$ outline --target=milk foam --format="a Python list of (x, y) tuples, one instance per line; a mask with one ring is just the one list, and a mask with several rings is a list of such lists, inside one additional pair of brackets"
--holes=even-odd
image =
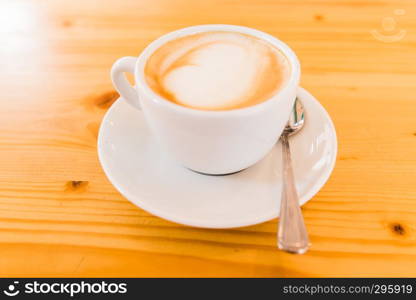
[(286, 57), (277, 49), (271, 45), (257, 38), (238, 33), (222, 32), (207, 32), (187, 36), (168, 42), (155, 51), (148, 61), (145, 68), (146, 80), (153, 90), (169, 100), (188, 107), (209, 110), (225, 110), (253, 105), (266, 100), (282, 87), (289, 75), (289, 67)]

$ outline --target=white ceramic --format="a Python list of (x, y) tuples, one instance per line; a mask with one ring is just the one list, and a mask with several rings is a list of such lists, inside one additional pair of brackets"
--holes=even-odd
[[(252, 225), (278, 217), (280, 207), (282, 166), (281, 143), (276, 144), (268, 155), (252, 167), (235, 174), (224, 176), (212, 176), (199, 174), (189, 170), (176, 163), (155, 141), (154, 136), (150, 132), (142, 114), (131, 106), (123, 99), (119, 99), (108, 111), (101, 125), (98, 142), (98, 153), (101, 164), (108, 178), (121, 193), (134, 204), (155, 215), (175, 222), (192, 226), (212, 228), (226, 228)], [(300, 89), (298, 94), (305, 108), (306, 120), (304, 128), (290, 139), (294, 171), (300, 203), (303, 204), (314, 196), (327, 180), (334, 167), (337, 151), (337, 143), (335, 130), (330, 118), (319, 102), (304, 90)]]
[[(139, 118), (139, 109), (141, 108), (150, 127), (164, 150), (174, 157), (179, 163), (195, 171), (211, 174), (223, 174), (235, 172), (249, 167), (265, 156), (271, 149), (278, 139), (287, 121), (295, 99), (300, 76), (300, 68), (298, 60), (293, 51), (284, 43), (272, 36), (260, 31), (245, 27), (228, 25), (202, 25), (182, 29), (163, 36), (151, 43), (138, 58), (130, 57), (121, 58), (113, 65), (112, 72), (113, 85), (126, 101), (137, 109), (137, 115), (132, 118)], [(228, 31), (244, 33), (263, 39), (281, 50), (287, 58), (291, 67), (291, 74), (289, 80), (281, 90), (271, 98), (265, 102), (246, 108), (224, 111), (205, 111), (187, 108), (168, 101), (157, 95), (147, 86), (144, 75), (144, 69), (147, 59), (155, 50), (168, 41), (182, 36), (205, 31)], [(130, 85), (124, 76), (124, 72), (134, 73), (136, 83), (134, 88)]]

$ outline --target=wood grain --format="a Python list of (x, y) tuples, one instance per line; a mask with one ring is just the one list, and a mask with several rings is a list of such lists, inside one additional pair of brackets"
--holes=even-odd
[[(412, 0), (306, 1), (242, 0), (238, 1), (144, 0), (118, 1), (0, 0), (0, 276), (325, 276), (416, 276), (416, 50), (416, 2)], [(97, 132), (103, 115), (117, 97), (110, 82), (109, 69), (118, 57), (138, 54), (150, 41), (167, 32), (186, 26), (206, 23), (224, 23), (244, 25), (266, 31), (286, 41), (297, 53), (302, 63), (302, 85), (318, 98), (332, 116), (338, 133), (339, 154), (335, 170), (327, 184), (303, 209), (313, 246), (305, 256), (294, 256), (276, 250), (276, 221), (234, 230), (210, 230), (185, 227), (155, 217), (132, 205), (111, 186), (99, 165), (96, 148)], [(400, 29), (407, 30), (403, 39), (389, 43), (375, 39), (370, 30), (377, 30), (387, 36), (395, 35)], [(397, 23), (394, 30), (382, 30), (382, 19), (392, 16)]]

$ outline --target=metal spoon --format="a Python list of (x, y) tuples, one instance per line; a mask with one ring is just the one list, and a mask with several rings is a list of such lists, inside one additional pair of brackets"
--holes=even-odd
[(300, 131), (304, 124), (304, 111), (303, 106), (299, 99), (297, 98), (288, 122), (281, 136), (283, 165), (283, 183), (278, 235), (278, 245), (279, 249), (292, 253), (298, 254), (302, 254), (306, 252), (310, 245), (308, 235), (300, 207), (298, 195), (296, 189), (293, 172), (288, 137)]

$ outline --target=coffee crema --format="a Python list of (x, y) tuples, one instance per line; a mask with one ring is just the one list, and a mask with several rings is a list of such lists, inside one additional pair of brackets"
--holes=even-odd
[(223, 31), (212, 31), (188, 35), (165, 43), (152, 54), (145, 65), (145, 77), (148, 84), (157, 94), (170, 101), (186, 107), (204, 110), (227, 110), (248, 107), (262, 102), (268, 99), (281, 89), (289, 77), (290, 69), (288, 61), (284, 54), (277, 48), (259, 38), (240, 33)]

